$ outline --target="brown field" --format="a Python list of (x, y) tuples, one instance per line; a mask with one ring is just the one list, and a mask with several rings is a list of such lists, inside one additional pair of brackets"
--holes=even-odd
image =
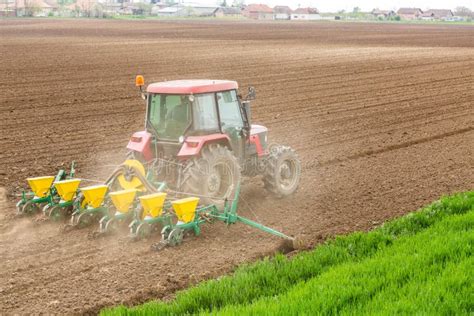
[(175, 291), (201, 280), (230, 272), (239, 264), (273, 253), (278, 247), (279, 239), (242, 225), (226, 227), (218, 223), (205, 229), (201, 237), (188, 239), (179, 247), (152, 253), (148, 247), (160, 237), (130, 244), (124, 235), (92, 240), (86, 238), (96, 227), (64, 233), (60, 223), (37, 222), (34, 218), (15, 218), (11, 202), (25, 184), (25, 177), (51, 174), (74, 159), (79, 163), (78, 174), (84, 178), (103, 179), (113, 164), (122, 162), (129, 135), (142, 128), (145, 109), (133, 82), (135, 74), (142, 73), (147, 82), (188, 78), (234, 79), (240, 82), (242, 89), (254, 84), (259, 94), (253, 105), (253, 120), (269, 127), (271, 140), (290, 145), (298, 151), (303, 165), (303, 177), (299, 191), (291, 198), (274, 200), (257, 180), (244, 185), (240, 214), (316, 244), (331, 235), (369, 229), (387, 220), (417, 208), (443, 195), (474, 188), (474, 27), (457, 26), (338, 23), (278, 23), (182, 21), (16, 20), (0, 20), (0, 133), (0, 187), (5, 187), (11, 198), (0, 200), (0, 312), (5, 313), (73, 313), (96, 312), (102, 307), (121, 303), (134, 304), (153, 298), (170, 298)]

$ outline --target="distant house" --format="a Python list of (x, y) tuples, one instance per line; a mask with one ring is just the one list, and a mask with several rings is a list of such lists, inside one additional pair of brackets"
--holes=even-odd
[(185, 16), (187, 15), (187, 11), (185, 7), (181, 6), (170, 6), (172, 7), (167, 7), (160, 9), (154, 9), (157, 7), (152, 7), (152, 14), (163, 17), (174, 17)]
[(250, 4), (246, 6), (242, 12), (243, 15), (248, 18), (258, 20), (273, 20), (273, 10), (269, 7), (267, 5), (261, 4)]
[(274, 20), (290, 20), (292, 12), (293, 12), (291, 8), (287, 6), (276, 6), (273, 8)]
[(150, 4), (153, 4), (155, 6), (159, 6), (157, 7), (163, 8), (168, 6), (165, 1), (157, 0), (150, 0)]
[(15, 4), (15, 0), (2, 0), (4, 1), (0, 1), (0, 17), (3, 16), (8, 16), (12, 17), (16, 15), (16, 11), (15, 9), (16, 5)]
[(191, 6), (179, 5), (169, 6), (170, 7), (161, 8), (161, 10), (159, 6), (153, 6), (151, 13), (154, 15), (165, 17), (192, 17), (190, 16), (199, 17), (209, 17), (214, 16), (214, 12), (218, 9), (214, 6)]
[(417, 8), (400, 8), (397, 12), (397, 13), (400, 17), (401, 18), (407, 20), (413, 20), (421, 18), (423, 12), (421, 9)]
[(306, 8), (299, 8), (293, 11), (291, 15), (291, 20), (317, 20), (321, 19), (321, 17), (318, 10), (314, 8), (308, 8), (310, 7)]
[(39, 17), (43, 16), (47, 16), (51, 14), (57, 10), (57, 6), (52, 5), (43, 0), (16, 0), (13, 6), (15, 10), (15, 16), (35, 16)]
[(218, 7), (214, 12), (214, 16), (217, 17), (221, 18), (224, 17), (228, 17), (237, 18), (242, 17), (242, 12), (240, 8), (236, 7)]
[(385, 19), (396, 16), (396, 12), (392, 10), (383, 10), (375, 9), (370, 13), (376, 18), (381, 18)]
[(194, 5), (192, 6), (188, 6), (186, 7), (187, 11), (187, 16), (202, 17), (210, 17), (214, 16), (215, 11), (219, 8), (215, 6), (198, 6)]
[(104, 10), (103, 13), (106, 16), (113, 16), (119, 14), (124, 14), (122, 13), (125, 9), (132, 12), (129, 14), (133, 14), (133, 8), (126, 9), (129, 7), (126, 7), (124, 3), (112, 2), (106, 2), (102, 4)]
[[(116, 4), (114, 7), (110, 6), (107, 7), (110, 8), (118, 8), (116, 12), (124, 15), (141, 15), (145, 14), (145, 11), (143, 7), (134, 5), (126, 5), (122, 8), (120, 8), (120, 5), (122, 4)], [(109, 14), (111, 14), (116, 13), (114, 12), (109, 12)]]
[(448, 9), (432, 9), (425, 11), (422, 15), (422, 19), (429, 20), (444, 20), (453, 18), (454, 15), (452, 11)]
[(90, 16), (97, 1), (93, 0), (78, 0), (73, 3), (67, 6), (66, 8), (72, 11), (73, 15), (78, 16)]

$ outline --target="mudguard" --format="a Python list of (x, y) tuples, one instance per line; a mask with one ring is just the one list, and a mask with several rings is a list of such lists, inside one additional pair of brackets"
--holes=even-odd
[(151, 140), (152, 136), (149, 132), (145, 131), (140, 131), (133, 134), (127, 146), (127, 149), (140, 153), (141, 153), (146, 161), (149, 161), (153, 159), (153, 156), (151, 148)]
[(180, 159), (185, 159), (199, 155), (204, 145), (212, 143), (216, 143), (223, 144), (226, 146), (230, 147), (230, 138), (225, 134), (221, 134), (217, 133), (213, 134), (201, 136), (187, 136), (177, 156)]
[(268, 130), (265, 126), (257, 125), (256, 124), (251, 126), (251, 130), (249, 140), (250, 145), (254, 145), (258, 156), (261, 157), (265, 155), (266, 155), (267, 141), (267, 134)]

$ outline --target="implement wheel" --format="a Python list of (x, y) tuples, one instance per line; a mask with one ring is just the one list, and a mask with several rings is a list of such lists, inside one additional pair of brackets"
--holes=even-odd
[(81, 212), (83, 213), (73, 215), (70, 222), (71, 226), (75, 227), (80, 228), (88, 226), (91, 222), (91, 221), (94, 216), (94, 214), (86, 212)]
[(105, 232), (112, 233), (117, 231), (118, 227), (118, 221), (116, 219), (112, 218), (111, 218), (106, 222), (105, 227)]
[(220, 208), (224, 206), (225, 199), (232, 199), (241, 177), (240, 167), (236, 158), (228, 148), (217, 144), (212, 144), (202, 149), (201, 153), (201, 157), (192, 159), (184, 170), (183, 183), (180, 190), (190, 195), (194, 194), (201, 199), (202, 204), (213, 204)]
[(24, 214), (28, 215), (38, 211), (39, 208), (38, 205), (31, 200), (28, 200), (21, 208), (20, 214)]
[(298, 187), (301, 175), (301, 165), (298, 156), (294, 150), (287, 146), (275, 145), (270, 148), (270, 152), (266, 160), (265, 170), (263, 179), (266, 189), (272, 193), (280, 197), (288, 196), (295, 192)]
[(172, 229), (167, 237), (168, 245), (173, 246), (175, 246), (181, 244), (183, 239), (184, 233), (183, 229), (177, 227), (173, 229)]
[(140, 223), (137, 228), (136, 233), (136, 238), (138, 239), (142, 239), (148, 237), (151, 233), (152, 228), (150, 224), (146, 223)]
[(64, 215), (62, 211), (63, 211), (61, 207), (57, 205), (47, 209), (47, 211), (45, 214), (50, 218), (55, 221), (58, 221), (64, 219)]
[(49, 210), (51, 207), (51, 206), (48, 202), (42, 209), (43, 214), (46, 216), (48, 216)]

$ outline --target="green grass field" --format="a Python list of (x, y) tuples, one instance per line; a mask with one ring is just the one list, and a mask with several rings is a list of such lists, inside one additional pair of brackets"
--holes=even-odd
[(277, 314), (284, 315), (307, 314), (439, 314), (454, 315), (474, 313), (474, 260), (472, 255), (474, 248), (474, 191), (444, 198), (418, 211), (387, 223), (381, 227), (367, 233), (358, 232), (331, 240), (311, 251), (302, 253), (290, 259), (282, 255), (239, 268), (233, 275), (201, 283), (195, 287), (178, 293), (176, 299), (170, 302), (153, 301), (133, 308), (119, 307), (103, 310), (102, 315), (186, 314), (209, 313), (234, 315), (251, 314)]

